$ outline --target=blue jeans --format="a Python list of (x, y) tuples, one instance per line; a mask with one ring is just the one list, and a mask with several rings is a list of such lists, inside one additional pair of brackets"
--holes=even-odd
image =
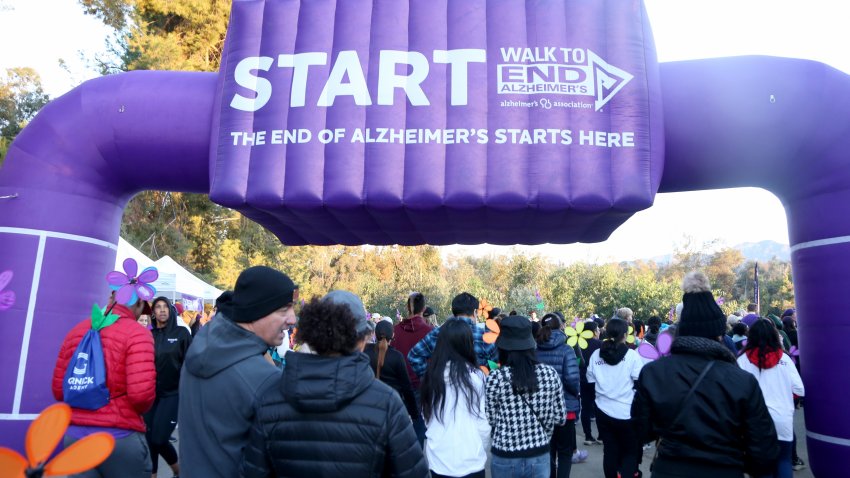
[(793, 478), (792, 459), (793, 442), (778, 441), (780, 450), (779, 459), (777, 465), (777, 471), (775, 476), (778, 478)]
[(550, 462), (548, 452), (539, 456), (527, 458), (506, 458), (493, 455), (491, 466), (491, 478), (548, 478), (550, 475)]
[(762, 478), (793, 478), (792, 459), (792, 454), (793, 442), (779, 440), (778, 442), (780, 451), (776, 469), (774, 473), (770, 475), (766, 475)]

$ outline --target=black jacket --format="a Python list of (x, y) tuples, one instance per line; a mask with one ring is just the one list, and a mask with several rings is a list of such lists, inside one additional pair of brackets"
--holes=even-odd
[(192, 340), (190, 332), (184, 327), (177, 325), (176, 312), (173, 306), (169, 306), (169, 319), (164, 328), (157, 328), (155, 323), (152, 332), (154, 340), (155, 352), (156, 382), (156, 397), (164, 397), (178, 394), (180, 374), (187, 352)]
[[(727, 476), (740, 476), (743, 471), (755, 476), (772, 473), (778, 454), (778, 444), (775, 429), (758, 383), (752, 375), (738, 368), (734, 357), (722, 343), (698, 337), (678, 337), (672, 346), (670, 356), (659, 359), (644, 366), (639, 377), (631, 412), (631, 418), (642, 444), (663, 437), (658, 452), (657, 463), (676, 464), (679, 471), (686, 471), (691, 478)], [(681, 404), (693, 384), (706, 365), (711, 360), (717, 361), (697, 388), (686, 410), (671, 431), (670, 426), (678, 413)]]
[(242, 467), (242, 477), (300, 477), (321, 478), (354, 477), (360, 478), (390, 476), (417, 478), (429, 476), (428, 466), (409, 417), (397, 393), (389, 386), (376, 379), (365, 354), (359, 353), (338, 357), (328, 357), (289, 351), (279, 386), (264, 396), (257, 409), (249, 446), (245, 449)]
[[(419, 415), (411, 382), (407, 372), (406, 363), (404, 358), (400, 351), (390, 346), (387, 351), (382, 369), (381, 370), (380, 380), (394, 389), (402, 399), (409, 415), (413, 418), (417, 418)], [(367, 344), (364, 351), (370, 360), (370, 366), (377, 376), (377, 368), (378, 350), (376, 344)]]
[(589, 386), (586, 376), (589, 360), (595, 351), (600, 348), (602, 343), (600, 339), (592, 338), (587, 340), (589, 346), (585, 349), (580, 349), (577, 344), (575, 348), (576, 353), (580, 361), (579, 364), (580, 384), (584, 387)]

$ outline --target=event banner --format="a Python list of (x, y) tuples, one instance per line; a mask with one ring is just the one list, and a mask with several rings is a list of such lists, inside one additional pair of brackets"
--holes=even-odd
[(213, 130), (211, 199), (238, 210), (272, 230), (286, 244), (403, 244), (588, 242), (603, 240), (631, 214), (652, 204), (663, 166), (663, 133), (656, 58), (644, 8), (640, 1), (412, 0), (235, 0), (223, 54)]

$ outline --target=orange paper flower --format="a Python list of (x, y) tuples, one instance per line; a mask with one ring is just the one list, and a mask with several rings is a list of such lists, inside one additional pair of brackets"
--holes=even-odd
[(47, 461), (50, 456), (64, 435), (70, 422), (71, 409), (67, 404), (59, 403), (47, 408), (33, 421), (28, 430), (25, 442), (26, 458), (11, 449), (0, 447), (0, 478), (40, 478), (44, 476), (70, 475), (89, 470), (101, 464), (112, 453), (115, 443), (114, 437), (108, 433), (101, 432), (92, 434), (76, 442), (64, 450), (51, 460)]
[(488, 320), (490, 311), (494, 308), (490, 305), (486, 299), (481, 299), (478, 310), (479, 313), (478, 316), (480, 320)]
[(485, 322), (486, 328), (489, 330), (483, 335), (483, 339), (485, 343), (491, 344), (495, 343), (495, 342), (498, 337), (500, 330), (498, 323), (494, 319), (489, 319)]

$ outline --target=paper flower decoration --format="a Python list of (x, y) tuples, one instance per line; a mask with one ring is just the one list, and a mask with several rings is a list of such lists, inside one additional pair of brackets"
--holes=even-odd
[(13, 277), (13, 273), (10, 269), (1, 273), (0, 274), (0, 311), (8, 310), (10, 308), (14, 305), (16, 297), (14, 292), (10, 290), (4, 290), (5, 288), (10, 282)]
[(111, 313), (104, 315), (104, 311), (96, 304), (94, 303), (91, 316), (92, 326), (92, 330), (100, 330), (111, 325), (116, 322), (119, 318), (119, 316)]
[(499, 368), (499, 364), (490, 360), (488, 360), (487, 366), (483, 365), (479, 366), (479, 369), (484, 373), (485, 377), (489, 375), (491, 371), (494, 371)]
[(539, 292), (539, 290), (535, 290), (535, 298), (537, 302), (536, 306), (535, 306), (538, 311), (543, 311), (545, 308), (545, 304)]
[(628, 331), (626, 339), (626, 342), (630, 344), (634, 344), (635, 342), (634, 327), (630, 325), (629, 326)]
[(484, 342), (490, 344), (494, 344), (498, 337), (500, 330), (498, 323), (492, 319), (488, 319), (485, 323), (486, 327), (489, 331), (484, 333), (483, 338)]
[(488, 320), (490, 317), (489, 313), (493, 308), (486, 299), (481, 299), (478, 310), (478, 316), (480, 320)]
[(566, 327), (565, 332), (568, 337), (566, 342), (568, 346), (575, 347), (577, 343), (580, 349), (586, 349), (588, 345), (587, 339), (593, 338), (594, 335), (592, 331), (583, 329), (585, 324), (582, 320), (575, 324), (575, 327)]
[(137, 262), (132, 258), (128, 258), (123, 263), (124, 272), (117, 271), (113, 271), (107, 274), (106, 278), (109, 285), (116, 292), (115, 299), (117, 303), (129, 305), (136, 303), (138, 299), (149, 301), (153, 299), (156, 294), (156, 289), (150, 284), (158, 279), (158, 270), (154, 267), (149, 267), (145, 269), (137, 276), (138, 268)]
[(799, 347), (792, 345), (789, 350), (788, 354), (796, 364), (798, 362), (799, 352), (798, 348)]
[(638, 352), (640, 356), (649, 360), (655, 360), (661, 357), (669, 355), (673, 341), (673, 337), (672, 334), (666, 332), (658, 334), (657, 343), (656, 341), (657, 347), (646, 341), (641, 344), (638, 348)]
[(111, 434), (103, 432), (94, 433), (76, 442), (48, 461), (56, 446), (63, 437), (70, 422), (71, 409), (67, 404), (57, 403), (47, 408), (33, 421), (28, 430), (25, 441), (26, 458), (11, 449), (0, 447), (0, 476), (14, 478), (40, 478), (44, 476), (69, 475), (81, 473), (100, 465), (113, 451), (115, 440)]

